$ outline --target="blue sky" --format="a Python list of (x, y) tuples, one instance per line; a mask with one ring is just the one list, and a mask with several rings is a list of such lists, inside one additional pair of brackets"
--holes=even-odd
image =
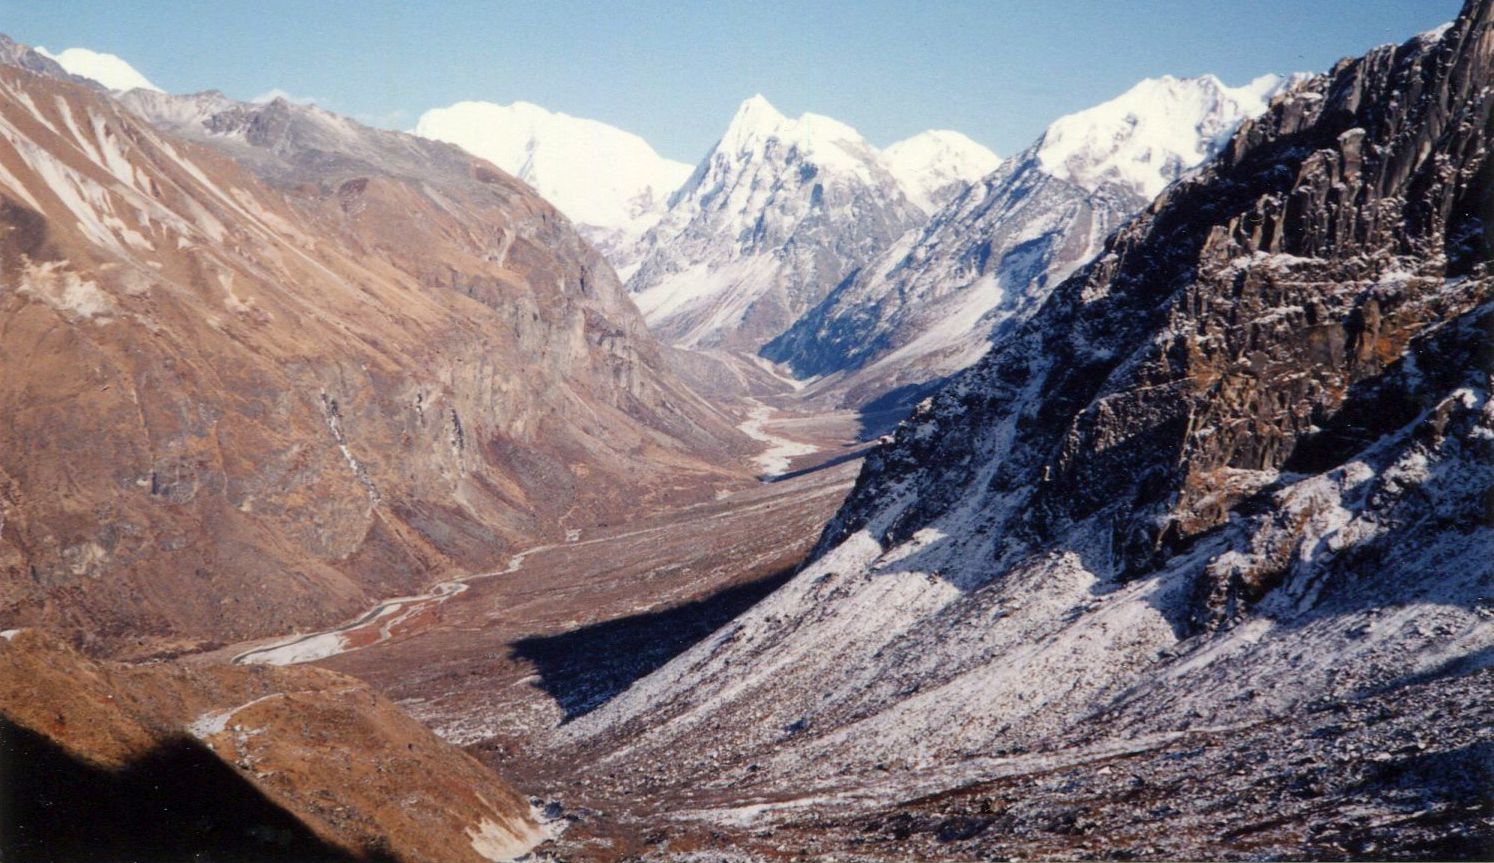
[(844, 120), (879, 146), (929, 128), (956, 128), (1005, 155), (1025, 147), (1053, 118), (1114, 96), (1144, 76), (1214, 74), (1235, 85), (1268, 71), (1318, 71), (1380, 43), (1398, 41), (1456, 16), (1459, 0), (988, 0), (982, 2), (867, 0), (580, 2), (384, 2), (380, 0), (217, 0), (213, 2), (0, 0), (0, 29), (22, 42), (59, 50), (76, 45), (120, 55), (164, 89), (178, 93), (214, 88), (244, 99), (278, 88), (374, 124), (407, 129), (423, 110), (464, 99), (524, 100), (636, 131), (667, 156), (693, 163), (710, 147), (741, 100), (759, 91), (787, 114), (813, 111)]

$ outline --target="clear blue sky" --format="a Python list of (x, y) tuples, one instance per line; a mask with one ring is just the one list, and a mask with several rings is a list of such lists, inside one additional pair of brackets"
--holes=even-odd
[(1339, 58), (1409, 36), (1455, 17), (1459, 0), (936, 0), (753, 0), (460, 2), (456, 0), (259, 0), (82, 2), (78, 0), (0, 0), (0, 29), (20, 41), (56, 50), (79, 46), (121, 55), (162, 88), (178, 93), (214, 88), (244, 99), (278, 88), (374, 124), (408, 129), (422, 110), (465, 99), (524, 100), (636, 131), (667, 156), (693, 163), (714, 143), (739, 101), (759, 91), (786, 114), (814, 111), (844, 120), (879, 146), (928, 128), (956, 128), (1006, 155), (1024, 147), (1055, 117), (1114, 96), (1143, 76), (1214, 74), (1235, 85), (1267, 71), (1322, 71)]

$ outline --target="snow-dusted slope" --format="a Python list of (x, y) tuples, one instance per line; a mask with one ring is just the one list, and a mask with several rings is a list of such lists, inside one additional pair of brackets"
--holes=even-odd
[[(1488, 490), (1494, 482), (1494, 360), (1487, 337), (1494, 322), (1494, 215), (1489, 211), (1494, 110), (1494, 4), (1480, 0), (1442, 38), (1380, 48), (1291, 93), (1236, 134), (1216, 160), (1110, 237), (1101, 256), (1057, 287), (1043, 307), (900, 427), (892, 444), (874, 451), (812, 565), (759, 605), (564, 732), (604, 753), (600, 771), (647, 777), (649, 787), (692, 780), (692, 793), (744, 804), (796, 796), (801, 806), (866, 782), (919, 795), (997, 774), (1015, 752), (1053, 752), (1083, 740), (1127, 741), (1259, 722), (1288, 727), (1301, 716), (1421, 681), (1438, 681), (1487, 666), (1494, 651), (1494, 528), (1488, 521)], [(1414, 766), (1416, 749), (1382, 738), (1383, 760)], [(1067, 777), (1050, 773), (1019, 792), (1038, 795)], [(1325, 766), (1301, 760), (1304, 782)], [(761, 815), (771, 804), (722, 816)]]
[(660, 157), (643, 138), (600, 122), (557, 113), (523, 101), (505, 105), (479, 101), (466, 101), (424, 112), (415, 126), (415, 134), (457, 145), (522, 179), (583, 228), (583, 232), (622, 270), (630, 248), (663, 214), (668, 198), (691, 174), (692, 166)]
[(1001, 160), (995, 153), (959, 132), (947, 130), (930, 130), (890, 145), (881, 151), (883, 163), (901, 184), (909, 198), (924, 211), (932, 214), (997, 167)]
[(1228, 88), (1212, 76), (1181, 80), (1170, 78), (1143, 81), (1117, 99), (1058, 120), (1030, 148), (1015, 156), (879, 256), (763, 351), (770, 359), (788, 363), (800, 377), (822, 376), (813, 393), (846, 406), (858, 406), (894, 390), (915, 402), (923, 386), (961, 369), (984, 354), (997, 330), (1035, 310), (1052, 287), (1096, 253), (1105, 237), (1171, 182), (1215, 153), (1241, 121), (1265, 111), (1265, 98), (1287, 85), (1288, 79), (1265, 75), (1245, 87)]
[(756, 348), (780, 332), (849, 274), (925, 217), (880, 158), (852, 127), (815, 113), (787, 119), (760, 95), (743, 102), (723, 136), (676, 195), (665, 218), (643, 238), (639, 251), (640, 264), (628, 287), (654, 329), (680, 346)]
[(94, 51), (80, 47), (68, 48), (54, 55), (43, 47), (37, 47), (38, 53), (55, 61), (68, 72), (97, 82), (112, 90), (121, 91), (140, 89), (164, 92), (126, 61), (116, 55)]

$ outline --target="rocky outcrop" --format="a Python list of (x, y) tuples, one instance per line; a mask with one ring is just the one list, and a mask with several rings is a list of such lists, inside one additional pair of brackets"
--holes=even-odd
[[(978, 454), (992, 426), (1014, 421), (1016, 435), (985, 487), (1030, 493), (1030, 509), (1014, 527), (1030, 540), (1047, 541), (1083, 520), (1106, 522), (1117, 561), (1126, 572), (1143, 571), (1226, 518), (1234, 506), (1274, 481), (1301, 446), (1319, 448), (1317, 428), (1339, 413), (1352, 386), (1380, 375), (1402, 356), (1414, 336), (1471, 310), (1487, 297), (1489, 248), (1486, 227), (1490, 98), (1480, 82), (1488, 67), (1487, 29), (1464, 20), (1467, 44), (1421, 38), (1350, 61), (1285, 98), (1262, 119), (1245, 124), (1215, 164), (1199, 178), (1171, 188), (1138, 219), (1108, 240), (1101, 258), (1060, 288), (1035, 319), (920, 414), (863, 477), (867, 489), (899, 479), (934, 485), (899, 520), (889, 537), (902, 538), (968, 488), (943, 467)], [(856, 529), (885, 504), (855, 495), (831, 539)], [(1311, 465), (1320, 471), (1351, 456), (1355, 447), (1347, 446)], [(952, 434), (918, 433), (929, 422)], [(961, 416), (948, 430), (940, 415)]]
[(734, 459), (748, 441), (677, 379), (610, 269), (555, 210), (514, 179), (451, 146), (365, 127), (315, 108), (280, 102), (247, 106), (210, 93), (188, 98), (135, 90), (127, 104), (69, 81), (0, 65), (0, 399), (8, 406), (0, 431), (0, 622), (52, 625), (85, 633), (92, 648), (167, 651), (326, 624), (444, 577), (496, 567), (516, 549), (619, 514), (665, 505), (745, 479)]
[[(1488, 599), (1493, 593), (1494, 391), (1491, 143), (1494, 131), (1494, 3), (1476, 0), (1451, 27), (1338, 64), (1242, 126), (1212, 165), (1169, 189), (974, 367), (946, 385), (873, 454), (809, 566), (755, 608), (564, 732), (567, 739), (629, 777), (618, 785), (660, 801), (689, 776), (692, 800), (710, 800), (722, 825), (813, 806), (902, 801), (1021, 770), (1030, 775), (1179, 737), (1261, 727), (1284, 747), (1312, 727), (1315, 710), (1346, 710), (1411, 685), (1427, 700), (1488, 664), (1494, 642)], [(1410, 819), (1421, 804), (1363, 784), (1375, 810)], [(1456, 793), (1448, 772), (1425, 779), (1435, 796)], [(1445, 811), (1459, 835), (1472, 835), (1470, 813)], [(1063, 794), (1041, 783), (1023, 795)]]

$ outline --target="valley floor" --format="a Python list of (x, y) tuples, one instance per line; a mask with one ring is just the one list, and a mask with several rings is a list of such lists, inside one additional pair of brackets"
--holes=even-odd
[(811, 547), (853, 483), (868, 444), (856, 440), (859, 428), (855, 415), (796, 416), (759, 404), (747, 421), (765, 443), (764, 482), (715, 500), (632, 522), (572, 532), (565, 541), (516, 553), (500, 571), (442, 584), (422, 595), (386, 600), (353, 621), (330, 630), (226, 648), (198, 661), (293, 663), (312, 661), (367, 680), (449, 741), (469, 747), (524, 789), (568, 797), (562, 790), (579, 774), (574, 764), (554, 764), (546, 750), (546, 736), (563, 723), (593, 709), (731, 619), (786, 580)]
[(1130, 737), (1096, 729), (1058, 748), (977, 759), (918, 772), (858, 779), (853, 786), (763, 798), (729, 789), (701, 792), (647, 779), (669, 765), (596, 761), (588, 751), (562, 743), (556, 731), (602, 705), (785, 583), (852, 485), (868, 444), (856, 442), (859, 426), (851, 416), (798, 415), (759, 405), (747, 420), (775, 462), (762, 461), (768, 480), (720, 499), (637, 521), (573, 533), (565, 541), (516, 554), (500, 571), (438, 586), (425, 595), (393, 599), (334, 630), (217, 652), (215, 660), (314, 662), (367, 680), (443, 737), (466, 748), (543, 803), (559, 836), (539, 849), (540, 858), (569, 861), (779, 859), (905, 860), (1243, 858), (1478, 858), (1494, 851), (1490, 732), (1480, 719), (1494, 695), (1494, 669), (1468, 670), (1329, 705), (1278, 721)]

